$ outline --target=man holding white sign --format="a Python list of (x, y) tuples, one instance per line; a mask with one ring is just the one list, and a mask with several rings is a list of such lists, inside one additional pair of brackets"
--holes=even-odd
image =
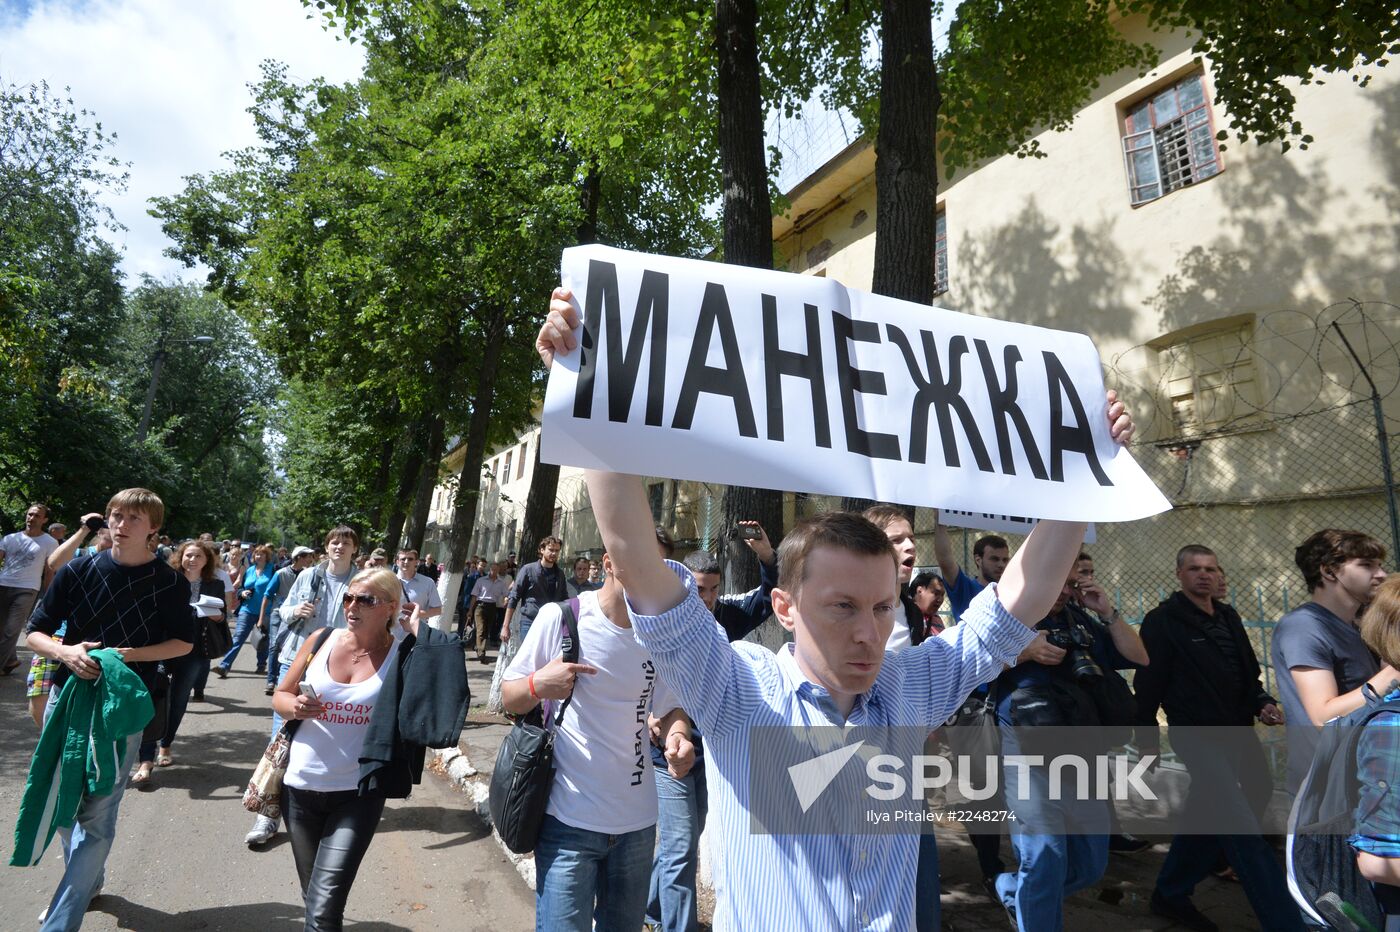
[[(908, 760), (921, 751), (925, 733), (945, 721), (971, 690), (1014, 662), (1053, 603), (1079, 549), (1086, 525), (1077, 521), (1041, 521), (999, 581), (972, 604), (961, 625), (897, 655), (883, 653), (899, 606), (897, 558), (884, 532), (861, 516), (835, 512), (806, 521), (781, 542), (774, 613), (795, 638), (775, 655), (755, 644), (729, 644), (698, 596), (690, 573), (657, 557), (648, 501), (640, 478), (592, 469), (587, 476), (595, 517), (627, 599), (635, 632), (710, 743), (712, 818), (725, 841), (718, 865), (716, 929), (910, 928), (918, 842), (913, 835), (756, 834), (749, 825), (749, 730), (760, 725), (871, 725), (910, 737), (883, 748)], [(685, 470), (740, 482), (762, 473), (766, 484), (808, 489), (815, 482), (838, 494), (925, 503), (962, 448), (945, 432), (942, 464), (925, 465), (916, 448), (906, 461), (901, 439), (875, 430), (880, 413), (855, 411), (857, 393), (874, 393), (884, 382), (863, 358), (855, 370), (848, 343), (872, 331), (837, 312), (837, 363), (846, 431), (838, 450), (823, 405), (833, 381), (819, 364), (822, 327), (816, 306), (808, 307), (806, 352), (768, 346), (770, 369), (743, 367), (723, 285), (704, 286), (698, 321), (669, 332), (696, 336), (684, 374), (667, 369), (662, 336), (642, 339), (648, 324), (666, 334), (671, 293), (662, 271), (643, 272), (630, 345), (623, 347), (617, 270), (593, 269), (580, 354), (579, 315), (565, 290), (557, 290), (537, 345), (547, 366), (557, 361), (546, 398), (543, 457), (608, 468), (610, 458), (624, 450), (632, 469), (674, 476), (679, 457), (703, 457)], [(1056, 480), (1038, 448), (1040, 481), (1061, 483), (1120, 482), (1141, 497), (1151, 485), (1113, 445), (1130, 439), (1132, 421), (1110, 392), (1106, 415), (1089, 416), (1076, 396), (1074, 438), (1047, 431)], [(815, 448), (783, 442), (781, 378), (794, 375), (811, 385)], [(769, 372), (767, 440), (759, 439), (745, 381), (747, 371)], [(1004, 444), (1002, 466), (1012, 476), (1038, 442), (1023, 411), (1017, 414), (1027, 445)], [(644, 416), (629, 424), (632, 396), (644, 353), (650, 351)], [(1099, 521), (1139, 509), (1118, 487), (1107, 498), (1119, 512), (1091, 503), (1084, 508)], [(702, 394), (731, 399), (723, 406), (706, 399), (705, 441), (687, 441)], [(716, 415), (728, 406), (741, 439), (716, 457), (717, 433), (733, 434)], [(766, 280), (783, 277), (712, 265), (715, 275)], [(763, 301), (765, 331), (776, 343), (776, 302)], [(593, 394), (604, 383), (607, 419), (592, 418)], [(999, 388), (1001, 411), (1016, 402), (1013, 375)], [(711, 366), (709, 340), (718, 331), (725, 365)], [(1026, 490), (1016, 511), (1071, 510), (1061, 501), (1032, 510)], [(912, 432), (926, 447), (929, 400)], [(705, 265), (642, 256), (650, 264)], [(593, 425), (583, 432), (560, 426), (571, 420)], [(958, 502), (977, 508), (981, 500), (963, 495)], [(671, 451), (650, 449), (664, 435)], [(667, 398), (677, 399), (667, 428)], [(864, 458), (865, 476), (850, 466)], [(958, 406), (944, 394), (944, 411)], [(1046, 369), (1065, 372), (1058, 360)]]

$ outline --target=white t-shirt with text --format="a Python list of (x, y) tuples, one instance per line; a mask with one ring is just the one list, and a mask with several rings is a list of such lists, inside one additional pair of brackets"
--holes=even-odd
[[(581, 594), (577, 624), (581, 663), (595, 667), (599, 672), (577, 676), (573, 698), (555, 734), (556, 774), (546, 812), (562, 822), (581, 829), (610, 834), (622, 834), (651, 826), (657, 821), (657, 799), (651, 761), (647, 714), (664, 714), (680, 704), (659, 679), (649, 652), (637, 642), (630, 627), (618, 627), (601, 612), (596, 591)], [(561, 611), (556, 603), (542, 607), (525, 640), (503, 677), (507, 681), (523, 679), (561, 655)], [(553, 714), (553, 703), (546, 702), (545, 714)]]

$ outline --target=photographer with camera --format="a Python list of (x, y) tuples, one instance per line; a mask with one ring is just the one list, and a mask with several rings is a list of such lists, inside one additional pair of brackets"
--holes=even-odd
[[(1023, 729), (1041, 726), (1127, 727), (1137, 712), (1131, 692), (1117, 670), (1148, 665), (1148, 652), (1136, 633), (1121, 617), (1102, 588), (1092, 581), (1081, 581), (1077, 567), (1072, 568), (1048, 616), (1036, 626), (1037, 636), (1018, 657), (1018, 664), (1001, 674), (994, 686), (1004, 755), (1039, 753), (1022, 747), (1028, 735)], [(1021, 864), (1016, 872), (1001, 874), (996, 881), (996, 893), (1021, 932), (1063, 929), (1063, 897), (1096, 882), (1107, 867), (1109, 844), (1109, 811), (1107, 801), (1074, 798), (1074, 793), (1056, 794), (1066, 798), (1052, 798), (1046, 767), (1004, 767), (1008, 807), (1017, 815), (1011, 838)], [(1055, 834), (1046, 830), (1053, 826), (1074, 826), (1075, 834)], [(1084, 607), (1096, 613), (1102, 621), (1089, 616)]]
[[(1139, 725), (1138, 742), (1143, 755), (1156, 752), (1158, 707), (1166, 712), (1172, 747), (1192, 778), (1185, 806), (1188, 813), (1211, 809), (1253, 814), (1260, 821), (1274, 788), (1265, 755), (1252, 726), (1256, 718), (1265, 725), (1281, 725), (1285, 719), (1276, 702), (1262, 687), (1260, 666), (1237, 610), (1217, 598), (1221, 574), (1215, 552), (1198, 544), (1180, 548), (1175, 569), (1182, 588), (1146, 615), (1140, 631), (1154, 662), (1135, 678)], [(1271, 930), (1302, 929), (1301, 920), (1288, 891), (1282, 867), (1261, 831), (1223, 836), (1177, 833), (1159, 874), (1150, 904), (1152, 912), (1198, 932), (1217, 929), (1189, 900), (1194, 888), (1217, 864), (1220, 850), (1234, 869), (1262, 927)], [(1237, 726), (1229, 729), (1182, 728), (1178, 726)], [(1208, 738), (1218, 730), (1220, 740)]]

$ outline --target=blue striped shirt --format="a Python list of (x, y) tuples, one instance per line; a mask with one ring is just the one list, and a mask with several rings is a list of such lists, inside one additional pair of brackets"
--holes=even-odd
[[(887, 653), (873, 687), (858, 699), (844, 723), (828, 691), (803, 676), (787, 643), (775, 654), (754, 643), (729, 643), (695, 591), (694, 580), (681, 565), (668, 562), (685, 583), (689, 596), (659, 617), (632, 614), (634, 630), (690, 716), (705, 733), (710, 815), (721, 845), (714, 867), (717, 901), (715, 930), (905, 930), (913, 927), (918, 834), (784, 835), (754, 833), (744, 801), (750, 797), (750, 728), (778, 726), (920, 726), (893, 730), (884, 751), (906, 760), (922, 752), (924, 734), (944, 723), (976, 686), (991, 680), (1029, 644), (1035, 633), (1006, 612), (991, 585), (975, 599), (959, 625), (898, 654)], [(771, 779), (787, 781), (787, 774), (777, 769)]]

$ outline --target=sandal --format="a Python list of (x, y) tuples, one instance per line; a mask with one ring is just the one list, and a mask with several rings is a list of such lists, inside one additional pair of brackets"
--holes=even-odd
[(155, 765), (158, 767), (170, 767), (173, 763), (173, 759), (168, 750), (159, 750), (155, 759)]
[(141, 764), (135, 772), (130, 777), (129, 783), (133, 785), (141, 785), (150, 781), (152, 775), (152, 771), (149, 761)]

